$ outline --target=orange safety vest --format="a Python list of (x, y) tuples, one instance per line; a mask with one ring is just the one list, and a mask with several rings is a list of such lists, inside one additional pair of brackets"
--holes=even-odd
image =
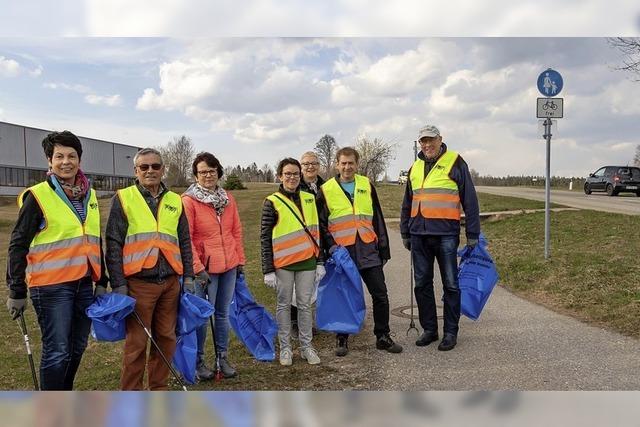
[(22, 205), (23, 197), (28, 190), (34, 196), (43, 213), (45, 224), (45, 228), (37, 232), (31, 243), (27, 256), (26, 281), (29, 287), (52, 285), (78, 280), (86, 276), (90, 272), (93, 282), (98, 281), (102, 273), (101, 267), (100, 234), (100, 214), (95, 191), (90, 189), (86, 216), (83, 224), (70, 206), (52, 189), (49, 183), (45, 181), (29, 188), (18, 197), (18, 206)]
[(410, 176), (412, 195), (411, 217), (416, 217), (420, 211), (421, 216), (427, 219), (447, 219), (460, 221), (461, 216), (460, 211), (461, 206), (458, 187), (455, 181), (450, 178), (449, 174), (458, 156), (457, 152), (447, 150), (437, 161), (425, 178), (424, 173), (425, 162), (419, 158), (412, 166)]
[(377, 237), (373, 225), (373, 201), (371, 193), (371, 183), (367, 177), (356, 174), (355, 179), (354, 201), (353, 205), (334, 176), (321, 186), (329, 212), (328, 227), (330, 233), (337, 244), (343, 246), (349, 246), (355, 244), (357, 234), (365, 244), (376, 241)]
[[(272, 242), (274, 267), (278, 269), (319, 255), (319, 226), (317, 210), (314, 195), (300, 190), (300, 199), (302, 207), (302, 211), (287, 197), (279, 193), (274, 193), (266, 198), (273, 203), (278, 215), (278, 221), (272, 231)], [(294, 216), (293, 211), (306, 226), (314, 240), (306, 233), (300, 221)]]
[(168, 190), (161, 198), (158, 205), (157, 220), (154, 216), (136, 185), (131, 186), (117, 191), (120, 201), (128, 222), (128, 227), (123, 250), (123, 269), (125, 277), (133, 275), (144, 269), (153, 268), (157, 263), (160, 250), (171, 267), (179, 275), (183, 275), (183, 267), (178, 235), (178, 229), (179, 219), (182, 212), (182, 204), (180, 196)]

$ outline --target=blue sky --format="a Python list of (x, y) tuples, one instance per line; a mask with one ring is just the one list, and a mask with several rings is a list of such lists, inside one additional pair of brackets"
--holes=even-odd
[[(357, 1), (335, 1), (310, 9), (288, 0), (286, 11), (270, 9), (271, 0), (252, 0), (242, 16), (234, 15), (232, 2), (220, 2), (216, 9), (207, 2), (191, 1), (189, 6), (169, 0), (160, 1), (150, 12), (146, 1), (136, 2), (121, 15), (126, 2), (108, 2), (63, 2), (59, 8), (44, 6), (35, 16), (26, 5), (9, 5), (15, 17), (0, 32), (0, 120), (47, 129), (68, 129), (84, 136), (141, 146), (160, 145), (181, 134), (191, 137), (197, 149), (213, 151), (225, 165), (274, 164), (284, 156), (296, 156), (310, 149), (325, 132), (334, 136), (340, 146), (353, 145), (361, 134), (396, 143), (396, 156), (387, 171), (392, 178), (409, 166), (413, 158), (412, 143), (420, 126), (432, 122), (440, 127), (445, 141), (483, 175), (544, 174), (544, 145), (535, 112), (537, 74), (551, 66), (564, 76), (565, 118), (559, 120), (552, 144), (552, 175), (583, 176), (606, 163), (628, 163), (639, 143), (640, 83), (631, 81), (631, 76), (615, 69), (622, 57), (601, 37), (477, 37), (495, 34), (514, 36), (539, 35), (541, 27), (524, 17), (535, 8), (554, 8), (554, 14), (546, 16), (544, 34), (559, 36), (573, 33), (595, 35), (638, 33), (637, 7), (624, 1), (614, 9), (607, 9), (598, 2), (528, 2), (501, 15), (474, 7), (475, 18), (450, 12), (456, 1), (425, 8), (424, 2), (404, 1), (384, 13), (375, 0), (365, 11)], [(567, 19), (579, 4), (582, 10), (618, 19), (615, 25), (582, 15)], [(340, 6), (350, 11), (360, 10), (365, 18), (331, 17), (331, 6)], [(72, 24), (64, 27), (46, 25), (63, 16)], [(279, 38), (283, 36), (329, 35), (333, 37)], [(432, 37), (438, 35), (470, 35), (474, 37)], [(397, 37), (409, 34), (425, 34), (430, 37)], [(125, 37), (87, 37), (97, 35), (113, 35)], [(27, 16), (31, 22), (16, 24)], [(210, 17), (207, 25), (200, 16)]]

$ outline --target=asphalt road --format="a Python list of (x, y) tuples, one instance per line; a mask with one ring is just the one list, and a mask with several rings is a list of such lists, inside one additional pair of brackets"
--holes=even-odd
[[(463, 317), (461, 321), (457, 348), (448, 352), (437, 351), (437, 342), (425, 347), (415, 347), (416, 333), (405, 334), (410, 323), (408, 318), (391, 315), (390, 324), (396, 340), (405, 347), (402, 354), (394, 355), (375, 349), (375, 341), (371, 333), (372, 321), (369, 294), (364, 290), (368, 306), (366, 331), (353, 338), (354, 349), (345, 358), (356, 358), (368, 372), (369, 381), (357, 388), (376, 390), (640, 390), (640, 340), (588, 325), (517, 297), (500, 286), (496, 286), (479, 320), (475, 322)], [(385, 267), (385, 271), (392, 310), (410, 306), (410, 276), (409, 253), (404, 249), (398, 232), (392, 225), (389, 230), (391, 240), (392, 258)], [(436, 299), (440, 300), (441, 283), (438, 275), (436, 279)], [(438, 325), (442, 337), (442, 318)], [(422, 333), (416, 316), (416, 324)]]
[[(587, 195), (580, 191), (556, 190), (552, 190), (550, 197), (551, 202), (577, 208), (633, 215), (640, 215), (640, 197), (636, 197), (631, 194), (623, 196), (610, 197), (603, 192)], [(499, 195), (517, 197), (534, 200), (545, 201), (545, 193), (544, 189), (520, 187), (509, 187), (477, 186), (476, 191)]]

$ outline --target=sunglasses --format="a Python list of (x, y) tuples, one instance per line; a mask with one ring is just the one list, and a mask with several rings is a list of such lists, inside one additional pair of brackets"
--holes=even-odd
[(161, 169), (163, 165), (159, 163), (155, 163), (151, 164), (141, 164), (136, 166), (139, 170), (143, 171), (147, 171), (150, 168), (156, 171), (160, 170)]

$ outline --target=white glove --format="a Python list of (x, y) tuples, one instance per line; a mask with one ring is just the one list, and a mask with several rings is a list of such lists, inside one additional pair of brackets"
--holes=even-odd
[(326, 274), (326, 271), (324, 266), (322, 265), (317, 265), (315, 273), (315, 284), (318, 285), (319, 283), (323, 278)]
[(277, 279), (275, 271), (270, 273), (264, 275), (264, 284), (270, 288), (276, 289)]

